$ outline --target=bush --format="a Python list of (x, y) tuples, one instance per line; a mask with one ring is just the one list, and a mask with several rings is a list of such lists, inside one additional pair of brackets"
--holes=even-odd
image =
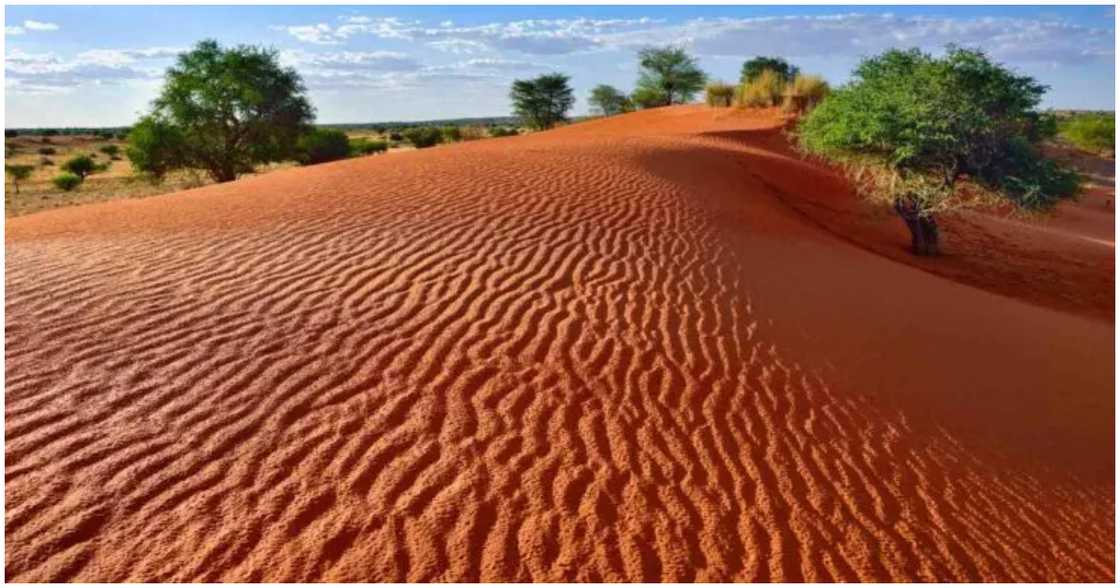
[[(1043, 158), (1036, 144), (1046, 133), (1046, 119), (1036, 109), (1047, 87), (990, 61), (983, 52), (950, 46), (945, 56), (936, 58), (917, 50), (892, 50), (862, 61), (853, 74), (853, 82), (834, 93), (802, 119), (797, 132), (803, 150), (845, 164), (863, 195), (892, 204), (911, 232), (914, 253), (931, 256), (938, 253), (938, 230), (934, 215), (963, 207), (1003, 201), (1025, 209), (1044, 210), (1077, 192), (1078, 176)], [(967, 177), (979, 190), (957, 191), (958, 182)]]
[(42, 167), (54, 166), (54, 161), (49, 158), (44, 156), (40, 158), (39, 163)]
[(5, 129), (5, 133), (4, 134), (5, 138), (10, 138), (19, 136), (20, 134), (18, 130), (10, 129)]
[(429, 127), (415, 127), (405, 131), (404, 136), (412, 145), (419, 149), (430, 147), (443, 142), (443, 134), (439, 128)]
[(654, 108), (666, 105), (668, 100), (665, 93), (658, 88), (650, 87), (639, 87), (633, 91), (630, 98), (632, 103), (641, 109)]
[(799, 72), (799, 68), (790, 64), (784, 59), (777, 57), (756, 57), (746, 62), (742, 67), (740, 83), (745, 83), (752, 82), (764, 71), (768, 70), (778, 74), (781, 78), (783, 82), (789, 83), (794, 81)]
[(389, 134), (389, 140), (399, 142), (405, 140), (403, 135), (399, 131), (394, 131)]
[(732, 105), (735, 93), (735, 87), (731, 85), (721, 82), (712, 82), (707, 85), (705, 89), (705, 98), (708, 105), (714, 107), (729, 107)]
[(360, 138), (350, 141), (350, 156), (359, 156), (382, 153), (388, 151), (388, 142), (381, 140), (371, 140), (364, 138)]
[(343, 131), (335, 129), (314, 128), (300, 137), (297, 143), (297, 160), (303, 165), (311, 165), (344, 159), (350, 155), (350, 145), (348, 137)]
[(120, 152), (120, 147), (116, 145), (104, 145), (99, 148), (100, 152), (107, 155), (111, 158), (117, 156)]
[(828, 83), (820, 76), (798, 74), (793, 81), (787, 88), (783, 105), (783, 109), (789, 112), (805, 112), (815, 107), (827, 97), (830, 91)]
[(628, 96), (612, 86), (604, 84), (601, 84), (593, 88), (588, 102), (591, 107), (591, 113), (606, 116), (610, 116), (630, 111), (634, 108)]
[(740, 89), (738, 100), (740, 107), (769, 107), (781, 104), (785, 85), (784, 81), (780, 74), (771, 70), (764, 70), (751, 81), (743, 83)]
[(78, 176), (82, 181), (89, 175), (97, 171), (97, 166), (91, 157), (87, 155), (80, 155), (72, 158), (63, 164), (62, 169)]
[(20, 182), (29, 178), (34, 169), (34, 167), (30, 165), (5, 165), (6, 174), (11, 178), (16, 194), (19, 194), (19, 186)]
[(455, 126), (446, 126), (441, 129), (441, 133), (443, 134), (444, 142), (451, 143), (460, 141), (462, 136), (459, 127)]
[(55, 155), (57, 152), (55, 148), (49, 147), (41, 147), (36, 151), (41, 155), (47, 156), (48, 155)]
[(1084, 114), (1076, 114), (1058, 123), (1058, 134), (1063, 139), (1083, 150), (1100, 153), (1115, 151), (1115, 118), (1114, 114), (1096, 113), (1086, 113)]
[(460, 136), (462, 141), (471, 141), (483, 139), (487, 137), (487, 132), (485, 127), (476, 125), (460, 128)]
[(64, 191), (71, 191), (78, 187), (82, 183), (83, 178), (73, 173), (66, 172), (58, 175), (53, 178), (52, 183), (58, 188)]
[(516, 136), (520, 134), (518, 128), (504, 127), (492, 127), (489, 132), (491, 137), (496, 137), (494, 138), (503, 137)]

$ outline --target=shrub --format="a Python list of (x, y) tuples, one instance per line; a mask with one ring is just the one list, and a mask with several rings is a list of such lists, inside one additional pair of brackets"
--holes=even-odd
[(782, 76), (772, 70), (764, 70), (751, 81), (743, 83), (740, 89), (738, 100), (740, 106), (749, 107), (769, 107), (779, 105), (782, 99), (785, 85)]
[(492, 127), (489, 132), (491, 137), (503, 137), (516, 136), (520, 134), (518, 128), (504, 127)]
[(485, 127), (478, 125), (472, 125), (460, 129), (460, 136), (462, 141), (473, 141), (483, 139), (487, 137), (487, 132)]
[[(989, 60), (983, 52), (950, 46), (944, 57), (936, 58), (917, 50), (892, 50), (860, 62), (853, 74), (853, 81), (833, 94), (802, 119), (797, 132), (803, 150), (845, 164), (858, 189), (869, 198), (892, 204), (911, 232), (913, 252), (920, 255), (937, 255), (939, 232), (934, 216), (958, 208), (1005, 201), (1025, 209), (1046, 209), (1078, 190), (1078, 176), (1041, 157), (1036, 144), (1046, 133), (1045, 118), (1035, 111), (1046, 88), (1030, 77), (1018, 75)], [(977, 190), (957, 191), (957, 184), (967, 176)]]
[(643, 91), (642, 99), (649, 100), (658, 95), (663, 101), (662, 105), (682, 104), (691, 101), (694, 95), (704, 87), (706, 75), (699, 67), (695, 58), (691, 56), (682, 48), (669, 46), (661, 48), (646, 48), (639, 52), (640, 73), (637, 88)]
[(79, 155), (70, 159), (63, 164), (62, 169), (78, 176), (83, 180), (89, 175), (97, 171), (97, 166), (91, 157), (87, 155)]
[(394, 131), (389, 134), (389, 140), (399, 142), (405, 140), (403, 135), (399, 131)]
[(34, 169), (34, 166), (28, 165), (5, 165), (6, 174), (11, 178), (16, 194), (19, 194), (19, 183), (29, 177)]
[(826, 98), (830, 91), (829, 84), (820, 76), (798, 74), (792, 83), (788, 84), (783, 105), (784, 110), (789, 111), (804, 112), (813, 108)]
[(707, 85), (705, 89), (705, 98), (708, 105), (714, 107), (729, 107), (732, 105), (735, 93), (735, 87), (731, 85), (720, 82), (712, 82)]
[(99, 148), (100, 152), (107, 155), (111, 157), (117, 156), (120, 152), (120, 147), (116, 145), (104, 145)]
[(358, 156), (382, 153), (388, 151), (388, 142), (381, 140), (370, 140), (366, 138), (359, 138), (350, 141), (350, 152), (351, 156)]
[(1099, 113), (1086, 113), (1084, 114), (1076, 114), (1058, 123), (1058, 133), (1061, 138), (1084, 150), (1098, 153), (1115, 150), (1115, 114)]
[(653, 108), (667, 105), (668, 99), (664, 92), (657, 88), (649, 87), (638, 87), (631, 95), (631, 100), (633, 104), (642, 109)]
[(39, 163), (42, 167), (54, 166), (54, 161), (49, 158), (44, 156), (40, 158)]
[(335, 129), (313, 128), (300, 137), (297, 143), (297, 160), (303, 165), (313, 165), (343, 159), (350, 155), (350, 145), (348, 137), (343, 131)]
[(441, 128), (441, 133), (443, 134), (444, 142), (451, 143), (461, 141), (461, 132), (458, 126), (446, 126)]
[(18, 130), (10, 129), (5, 129), (5, 130), (4, 134), (5, 138), (10, 138), (19, 136), (20, 134)]
[(57, 152), (55, 148), (49, 147), (41, 147), (36, 151), (41, 155), (55, 155)]
[(58, 175), (53, 178), (52, 183), (58, 188), (64, 191), (71, 191), (78, 187), (83, 181), (82, 177), (72, 173), (67, 172)]
[(760, 57), (762, 56), (746, 61), (742, 67), (740, 83), (745, 83), (752, 82), (764, 71), (768, 70), (778, 74), (783, 82), (793, 82), (799, 73), (799, 68), (790, 64), (785, 60), (779, 57)]
[(593, 88), (590, 97), (588, 101), (591, 107), (591, 113), (606, 116), (610, 116), (633, 110), (633, 105), (627, 95), (610, 85), (601, 84)]
[(567, 120), (567, 113), (575, 103), (575, 98), (567, 75), (557, 73), (545, 74), (529, 80), (515, 80), (512, 85), (510, 95), (514, 112), (523, 120), (525, 125), (538, 130), (550, 129), (557, 124)]
[(430, 147), (443, 142), (443, 134), (439, 128), (429, 127), (415, 127), (405, 131), (404, 136), (412, 145), (419, 149)]

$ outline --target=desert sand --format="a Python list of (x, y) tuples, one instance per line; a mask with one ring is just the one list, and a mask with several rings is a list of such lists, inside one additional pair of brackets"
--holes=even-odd
[(1112, 213), (1082, 203), (1065, 206), (1048, 224), (974, 215), (946, 226), (944, 259), (914, 261), (898, 219), (868, 214), (833, 171), (797, 157), (787, 146), (780, 112), (742, 113), (689, 106), (646, 111), (535, 134), (288, 170), (176, 194), (53, 210), (6, 222), (6, 573), (13, 581), (834, 580), (1019, 580), (1110, 581), (1114, 580), (1113, 259)]

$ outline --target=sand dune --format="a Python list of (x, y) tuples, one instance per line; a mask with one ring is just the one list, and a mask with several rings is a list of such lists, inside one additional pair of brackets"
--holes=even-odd
[[(1009, 291), (906, 263), (829, 224), (827, 207), (852, 201), (834, 174), (793, 157), (783, 146), (780, 114), (722, 114), (679, 106), (533, 134), (285, 171), (188, 192), (42, 213), (7, 221), (6, 573), (9, 580), (159, 581), (544, 580), (1114, 580), (1113, 315), (1036, 297), (1042, 286)], [(1090, 243), (1089, 255), (1113, 256), (1111, 244)], [(1111, 264), (1092, 268), (1111, 288)]]

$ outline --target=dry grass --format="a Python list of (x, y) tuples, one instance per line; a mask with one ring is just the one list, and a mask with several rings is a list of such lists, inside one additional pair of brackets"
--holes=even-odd
[(772, 70), (767, 69), (762, 71), (755, 79), (740, 86), (738, 100), (738, 106), (743, 107), (771, 107), (781, 104), (785, 86), (782, 76)]
[(710, 106), (715, 107), (730, 107), (733, 102), (736, 90), (735, 86), (718, 81), (708, 84), (705, 90), (706, 103)]
[(804, 112), (813, 108), (827, 97), (830, 92), (830, 86), (821, 76), (798, 74), (792, 83), (790, 83), (786, 91), (782, 108), (788, 112)]

